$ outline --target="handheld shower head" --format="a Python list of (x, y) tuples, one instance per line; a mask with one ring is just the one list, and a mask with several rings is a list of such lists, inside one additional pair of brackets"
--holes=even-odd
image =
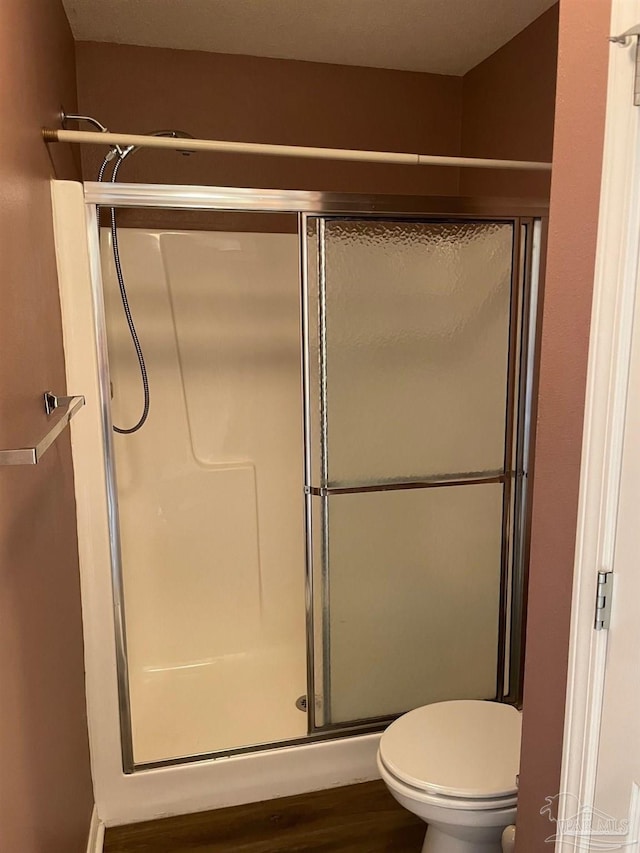
[[(149, 136), (175, 138), (194, 139), (193, 135), (185, 131), (174, 129), (166, 129), (164, 130), (159, 130), (148, 133)], [(123, 150), (120, 156), (122, 160), (129, 154), (135, 151), (139, 150), (139, 146), (130, 146)], [(193, 152), (181, 150), (177, 152), (184, 156), (188, 156)]]
[[(112, 247), (116, 273), (123, 309), (135, 350), (140, 370), (143, 393), (143, 409), (139, 419), (132, 427), (123, 428), (113, 425), (113, 431), (122, 434), (132, 434), (138, 431), (146, 422), (150, 409), (150, 392), (146, 364), (141, 344), (138, 337), (130, 307), (120, 257), (116, 216), (116, 208), (111, 206), (110, 211)], [(114, 144), (107, 153), (100, 168), (97, 180), (102, 183), (108, 164), (115, 160), (111, 173), (110, 181), (116, 183), (119, 170), (125, 158), (140, 147), (132, 145), (123, 149)], [(155, 131), (147, 135), (166, 137), (177, 139), (193, 138), (188, 132), (172, 129)], [(107, 129), (94, 119), (79, 116), (75, 118), (88, 120), (104, 132)], [(192, 152), (177, 150), (184, 155)]]
[[(62, 126), (66, 127), (67, 121), (85, 122), (90, 124), (101, 132), (107, 132), (108, 128), (92, 116), (80, 114), (71, 114), (67, 113), (61, 107), (60, 115)], [(194, 138), (192, 134), (178, 129), (161, 129), (147, 134), (149, 136), (190, 139)], [(114, 157), (118, 156), (121, 162), (126, 156), (134, 151), (138, 150), (139, 146), (130, 146), (123, 149), (118, 145), (114, 145), (110, 150), (106, 158), (107, 162), (112, 161)], [(194, 152), (178, 149), (178, 153), (187, 156)]]
[[(61, 108), (60, 115), (61, 123), (63, 128), (66, 128), (68, 121), (85, 122), (90, 124), (98, 130), (104, 133), (108, 132), (108, 128), (92, 116), (80, 114), (70, 114), (65, 112), (64, 108)], [(110, 160), (117, 155), (123, 156), (123, 151), (119, 145), (115, 145), (111, 150), (109, 155), (107, 155)]]

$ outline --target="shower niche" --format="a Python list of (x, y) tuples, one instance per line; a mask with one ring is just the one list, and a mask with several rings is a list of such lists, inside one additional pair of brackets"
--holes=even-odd
[(95, 237), (94, 293), (98, 336), (107, 340), (99, 354), (118, 649), (122, 751), (124, 772), (380, 730), (394, 717), (417, 706), (446, 699), (475, 698), (520, 702), (524, 590), (527, 567), (528, 481), (540, 245), (544, 209), (533, 204), (456, 199), (340, 195), (186, 187), (156, 188), (87, 184), (93, 203), (117, 208), (118, 245), (128, 301), (146, 363), (150, 397), (148, 420), (134, 435), (113, 432), (138, 420), (143, 399), (139, 365), (123, 310), (109, 227)]

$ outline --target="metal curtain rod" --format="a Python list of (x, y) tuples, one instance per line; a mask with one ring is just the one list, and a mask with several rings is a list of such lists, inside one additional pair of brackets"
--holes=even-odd
[(307, 158), (412, 165), (452, 166), (511, 170), (550, 171), (553, 165), (549, 162), (493, 159), (390, 152), (254, 143), (213, 140), (176, 138), (114, 133), (43, 128), (44, 142), (65, 142), (126, 147), (131, 146), (195, 152), (212, 152)]

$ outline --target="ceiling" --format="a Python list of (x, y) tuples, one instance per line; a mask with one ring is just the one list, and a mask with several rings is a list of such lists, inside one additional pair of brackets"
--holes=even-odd
[(555, 0), (63, 0), (75, 39), (153, 46), (396, 69), (454, 75), (462, 75), (494, 52), (554, 4)]

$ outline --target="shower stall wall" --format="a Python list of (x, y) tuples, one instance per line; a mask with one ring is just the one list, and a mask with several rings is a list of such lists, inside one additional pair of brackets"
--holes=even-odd
[[(395, 716), (419, 705), (454, 697), (520, 702), (528, 518), (527, 487), (543, 206), (534, 202), (346, 195), (217, 188), (87, 184), (81, 200), (71, 184), (57, 184), (54, 193), (68, 380), (87, 389), (91, 414), (73, 432), (85, 617), (88, 621), (87, 676), (96, 786), (112, 822), (122, 822), (136, 798), (136, 818), (265, 798), (375, 777), (376, 734)], [(215, 225), (190, 230), (119, 228), (120, 253), (131, 307), (146, 358), (151, 398), (149, 420), (136, 435), (114, 435), (112, 426), (136, 422), (143, 399), (137, 362), (122, 311), (108, 230), (98, 235), (96, 206), (215, 211)], [(82, 227), (83, 205), (88, 221), (88, 253), (68, 236)], [(104, 598), (112, 594), (114, 619)]]
[[(297, 238), (291, 233), (204, 231), (163, 232), (119, 228), (119, 247), (129, 300), (146, 359), (151, 399), (148, 423), (134, 435), (114, 435), (134, 763), (141, 764), (305, 736), (306, 716), (295, 705), (306, 692), (303, 507)], [(102, 268), (114, 424), (135, 423), (141, 404), (140, 373), (121, 304), (114, 268), (110, 229), (102, 229)]]

